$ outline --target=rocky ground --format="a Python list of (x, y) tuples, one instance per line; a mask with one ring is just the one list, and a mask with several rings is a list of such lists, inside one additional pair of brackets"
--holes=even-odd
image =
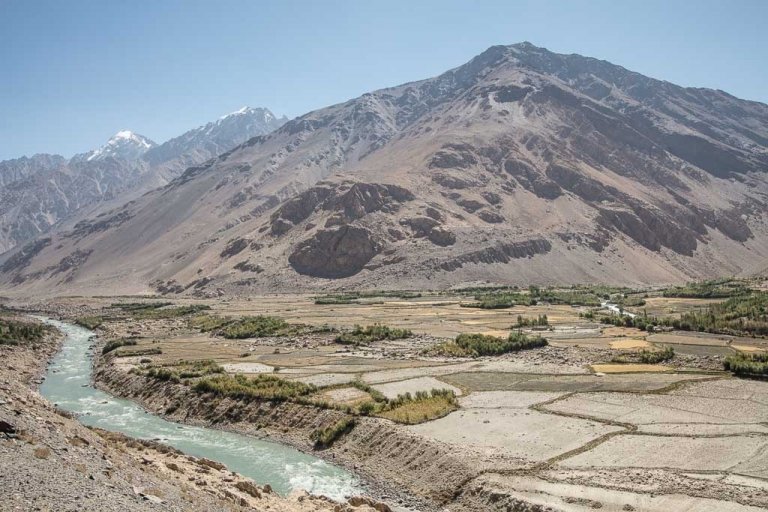
[(42, 398), (35, 389), (48, 360), (56, 351), (59, 339), (53, 336), (36, 346), (0, 346), (0, 452), (0, 509), (11, 511), (95, 511), (103, 512), (148, 511), (274, 510), (303, 512), (318, 511), (361, 511), (388, 510), (385, 506), (360, 497), (346, 504), (336, 503), (324, 498), (300, 494), (282, 497), (272, 491), (228, 470), (218, 463), (185, 455), (158, 443), (134, 440), (121, 435), (87, 428)]

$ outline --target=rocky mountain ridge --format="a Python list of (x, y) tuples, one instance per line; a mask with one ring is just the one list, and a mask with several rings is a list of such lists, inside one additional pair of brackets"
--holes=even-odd
[(67, 159), (62, 156), (42, 154), (0, 162), (0, 253), (47, 231), (55, 224), (78, 215), (92, 215), (106, 206), (113, 208), (173, 179), (189, 166), (199, 164), (230, 149), (254, 136), (265, 134), (282, 125), (287, 119), (278, 119), (267, 109), (245, 108), (206, 125), (189, 131), (160, 145), (143, 136), (127, 130), (120, 131), (99, 148)]
[(83, 291), (107, 285), (131, 293), (225, 294), (258, 291), (355, 287), (434, 288), (481, 282), (532, 284), (599, 282), (631, 284), (672, 282), (750, 272), (768, 257), (768, 106), (712, 90), (685, 88), (643, 76), (606, 62), (576, 55), (562, 55), (523, 43), (492, 47), (465, 64), (434, 78), (384, 89), (293, 119), (272, 133), (252, 139), (206, 163), (191, 167), (170, 183), (134, 202), (5, 258), (3, 278), (23, 291), (62, 286)]

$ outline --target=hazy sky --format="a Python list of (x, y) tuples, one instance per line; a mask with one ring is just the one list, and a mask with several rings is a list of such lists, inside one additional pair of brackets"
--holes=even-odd
[(268, 107), (277, 115), (295, 116), (387, 86), (433, 76), (461, 64), (493, 44), (510, 44), (526, 40), (554, 51), (599, 57), (641, 73), (683, 85), (720, 88), (740, 97), (768, 103), (768, 0), (517, 1), (389, 0), (321, 1), (67, 0), (0, 0), (0, 160), (43, 151), (70, 155), (96, 147), (122, 128), (134, 130), (159, 142), (246, 105)]

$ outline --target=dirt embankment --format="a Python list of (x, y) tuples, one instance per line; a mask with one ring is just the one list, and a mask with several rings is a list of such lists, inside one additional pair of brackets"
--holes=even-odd
[(0, 344), (0, 436), (0, 509), (11, 511), (70, 511), (74, 512), (171, 511), (186, 512), (263, 510), (267, 509), (291, 512), (370, 512), (387, 509), (364, 498), (355, 499), (346, 504), (304, 494), (281, 497), (266, 487), (262, 487), (214, 462), (189, 456), (158, 443), (139, 441), (117, 434), (87, 428), (68, 414), (58, 410), (35, 390), (47, 362), (59, 348), (60, 337), (51, 336), (33, 346)]
[[(352, 470), (392, 493), (391, 489), (399, 489), (427, 501), (418, 504), (419, 509), (441, 507), (455, 502), (468, 482), (472, 481), (482, 470), (482, 464), (465, 453), (457, 453), (445, 445), (410, 432), (404, 427), (382, 419), (363, 417), (358, 418), (353, 429), (329, 448), (316, 454)], [(314, 450), (310, 436), (313, 431), (331, 426), (346, 416), (344, 412), (288, 402), (250, 401), (246, 402), (196, 393), (187, 386), (163, 381), (125, 372), (107, 364), (98, 368), (95, 377), (98, 385), (111, 393), (135, 400), (151, 411), (161, 414), (173, 421), (206, 425), (272, 439), (292, 445), (305, 451)], [(405, 494), (394, 499), (404, 505), (413, 504)], [(462, 499), (476, 499), (465, 495)]]

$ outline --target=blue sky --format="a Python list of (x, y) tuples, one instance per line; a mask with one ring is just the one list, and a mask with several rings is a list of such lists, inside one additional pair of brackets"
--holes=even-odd
[(160, 142), (245, 105), (267, 107), (277, 114), (292, 117), (387, 86), (433, 76), (461, 64), (491, 45), (528, 41), (561, 53), (577, 53), (604, 59), (648, 75), (683, 85), (720, 88), (740, 97), (768, 103), (768, 1), (758, 0), (466, 1), (444, 0), (374, 1), (116, 0), (0, 0), (0, 160), (43, 151), (70, 155), (96, 147), (120, 129), (130, 129)]

